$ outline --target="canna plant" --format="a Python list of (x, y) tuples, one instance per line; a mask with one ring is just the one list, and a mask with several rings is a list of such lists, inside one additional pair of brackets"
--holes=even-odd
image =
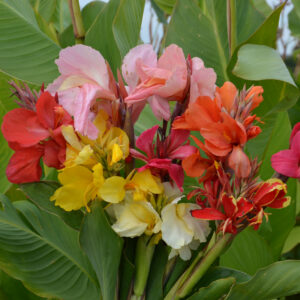
[[(0, 68), (6, 93), (8, 79), (14, 99), (0, 99), (5, 109), (1, 127), (2, 135), (3, 171), (0, 219), (0, 267), (6, 280), (17, 286), (18, 280), (23, 283), (16, 292), (0, 286), (4, 299), (102, 299), (106, 300), (253, 299), (273, 299), (300, 293), (300, 264), (298, 260), (285, 259), (283, 252), (296, 218), (297, 185), (299, 178), (299, 122), (292, 129), (287, 111), (297, 102), (299, 90), (275, 48), (276, 30), (284, 3), (265, 15), (253, 6), (252, 1), (151, 1), (151, 5), (166, 28), (166, 34), (158, 50), (153, 45), (140, 43), (139, 36), (145, 1), (94, 1), (81, 10), (78, 1), (0, 1), (0, 32), (4, 42), (0, 46)], [(251, 16), (251, 26), (247, 27), (242, 19)], [(28, 35), (28, 41), (17, 35), (24, 30)], [(21, 51), (25, 46), (32, 51)]]

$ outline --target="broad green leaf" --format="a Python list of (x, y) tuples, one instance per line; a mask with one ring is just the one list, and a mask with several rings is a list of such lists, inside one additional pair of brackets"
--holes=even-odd
[(193, 57), (200, 57), (204, 62), (206, 67), (213, 67), (218, 76), (218, 84), (222, 83), (226, 80), (228, 80), (227, 72), (226, 70), (229, 57), (226, 21), (226, 1), (205, 1), (206, 8), (205, 13), (200, 8), (194, 0), (178, 0), (177, 4), (175, 5), (173, 14), (167, 31), (166, 42), (166, 46), (174, 43), (183, 48), (185, 55), (189, 54)]
[(272, 11), (271, 7), (268, 5), (266, 0), (252, 0), (253, 3), (256, 9), (262, 13), (263, 15), (268, 16)]
[[(34, 0), (36, 1), (31, 1), (34, 8), (43, 18), (46, 22), (50, 22), (54, 14), (56, 7), (56, 5), (60, 5), (56, 2), (62, 1), (60, 0)], [(20, 2), (22, 2), (21, 0)]]
[(300, 261), (295, 261), (291, 260), (289, 261), (285, 261), (277, 262), (265, 268), (260, 270), (248, 281), (243, 283), (237, 284), (233, 287), (228, 297), (226, 297), (226, 300), (250, 300), (248, 299), (262, 300), (273, 299), (295, 294), (300, 292), (300, 287), (299, 283), (300, 279)]
[(78, 243), (79, 233), (67, 226), (56, 216), (42, 211), (28, 201), (18, 201), (14, 203), (15, 208), (5, 196), (1, 196), (2, 209), (0, 213), (0, 268), (13, 277), (22, 281), (25, 286), (36, 294), (43, 297), (55, 297), (69, 300), (84, 299), (99, 300), (99, 288), (97, 284), (96, 277), (87, 258), (83, 254)]
[(233, 242), (229, 248), (220, 258), (220, 265), (222, 266), (231, 268), (239, 270), (251, 275), (255, 273), (259, 268), (269, 265), (273, 262), (272, 254), (271, 250), (265, 240), (255, 231), (251, 228), (247, 228), (236, 236)]
[[(11, 95), (10, 86), (7, 82), (12, 79), (2, 73), (0, 73), (0, 119), (2, 124), (3, 117), (7, 112), (18, 106), (16, 104), (10, 96)], [(8, 181), (6, 177), (5, 171), (9, 160), (13, 152), (8, 146), (8, 145), (2, 134), (0, 130), (0, 193), (5, 193), (10, 186), (11, 185)]]
[(121, 63), (121, 59), (120, 52), (114, 37), (112, 26), (114, 18), (117, 13), (120, 2), (120, 0), (110, 0), (107, 4), (101, 12), (100, 12), (92, 25), (86, 33), (85, 44), (92, 47), (100, 52), (103, 56), (109, 63), (113, 72), (116, 74), (117, 68), (120, 68)]
[[(37, 84), (48, 83), (58, 76), (57, 68), (54, 62), (55, 59), (58, 55), (60, 48), (41, 31), (37, 26), (33, 24), (31, 19), (28, 18), (15, 8), (14, 1), (8, 1), (0, 0), (0, 71), (10, 75), (18, 79), (23, 80)], [(22, 3), (26, 1), (19, 1)]]
[(147, 104), (140, 115), (138, 120), (135, 124), (135, 132), (138, 136), (139, 135), (144, 131), (158, 124), (159, 125), (160, 123), (153, 114), (150, 105)]
[(156, 14), (159, 21), (160, 22), (164, 24), (167, 24), (167, 20), (163, 10), (156, 4), (155, 0), (150, 0), (151, 4), (152, 7)]
[(53, 17), (53, 22), (56, 29), (59, 33), (62, 33), (71, 23), (71, 18), (68, 4), (68, 0), (56, 0), (56, 4), (55, 11)]
[(300, 243), (300, 226), (295, 226), (291, 231), (288, 236), (285, 242), (282, 252), (283, 253), (289, 252), (291, 250)]
[(288, 17), (289, 24), (289, 28), (291, 31), (292, 35), (298, 38), (300, 37), (300, 25), (299, 27), (300, 21), (300, 2), (297, 0), (292, 0), (293, 6), (294, 6)]
[(255, 80), (277, 80), (285, 82), (294, 86), (296, 86), (295, 83), (282, 59), (277, 51), (269, 47), (262, 45), (246, 44), (239, 49), (237, 62), (232, 72), (236, 76), (250, 81)]
[(89, 3), (82, 9), (82, 15), (85, 31), (89, 31), (88, 30), (95, 20), (98, 15), (102, 10), (105, 7), (106, 3), (102, 1), (93, 1)]
[(200, 288), (196, 293), (191, 296), (186, 299), (188, 300), (200, 300), (198, 299), (205, 300), (219, 300), (222, 296), (227, 294), (231, 287), (235, 282), (235, 278), (231, 277), (220, 279), (214, 281), (207, 287)]
[(176, 1), (177, 0), (154, 0), (159, 7), (166, 13), (170, 15), (172, 13), (174, 5), (175, 5)]
[(116, 15), (114, 19), (113, 26), (113, 31), (116, 42), (122, 57), (123, 57), (128, 53), (130, 49), (136, 46), (139, 40), (140, 35), (140, 31), (143, 15), (145, 0), (121, 0), (121, 2)]
[(67, 224), (73, 228), (79, 230), (83, 218), (83, 214), (80, 210), (78, 211), (67, 212), (58, 206), (55, 206), (54, 202), (49, 199), (54, 193), (57, 188), (59, 188), (59, 184), (55, 182), (45, 181), (40, 182), (20, 184), (20, 188), (29, 199), (31, 201), (41, 209), (48, 213), (53, 214), (59, 217)]
[(86, 215), (84, 219), (80, 234), (80, 243), (82, 248), (89, 258), (96, 272), (101, 289), (103, 300), (115, 300), (119, 266), (122, 253), (123, 241), (113, 230), (99, 201), (96, 201), (91, 207), (91, 212)]
[(40, 300), (44, 299), (37, 296), (32, 293), (25, 288), (21, 282), (17, 280), (12, 278), (2, 271), (0, 271), (0, 299), (3, 300)]
[(156, 248), (151, 264), (146, 292), (146, 299), (151, 300), (163, 299), (163, 282), (165, 269), (168, 262), (168, 255), (169, 255), (168, 251), (167, 246), (161, 243), (156, 247)]
[(299, 115), (300, 117), (300, 100), (299, 98), (297, 102), (292, 108), (289, 109), (289, 112), (288, 110), (290, 121), (293, 128), (295, 124), (299, 122), (300, 122)]

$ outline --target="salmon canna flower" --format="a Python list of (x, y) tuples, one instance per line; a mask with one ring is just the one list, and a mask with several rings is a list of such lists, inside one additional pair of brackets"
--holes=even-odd
[(162, 119), (169, 120), (170, 116), (169, 100), (175, 100), (180, 101), (184, 98), (184, 93), (187, 83), (187, 67), (185, 57), (182, 49), (173, 44), (164, 49), (166, 50), (158, 60), (156, 54), (151, 45), (140, 45), (130, 50), (130, 52), (125, 56), (122, 67), (122, 74), (129, 87), (128, 97), (125, 98), (125, 102), (130, 105), (148, 100), (153, 112), (158, 119)]
[(162, 142), (157, 135), (156, 143), (154, 142), (155, 136), (158, 131), (159, 126), (155, 126), (143, 132), (136, 141), (137, 148), (145, 153), (145, 155), (134, 149), (129, 149), (132, 156), (146, 162), (146, 165), (140, 168), (139, 171), (150, 169), (153, 174), (162, 178), (164, 182), (164, 177), (169, 175), (170, 177), (177, 185), (181, 189), (183, 184), (184, 176), (183, 171), (181, 166), (173, 162), (172, 160), (177, 159), (181, 160), (190, 155), (196, 152), (197, 149), (193, 146), (184, 143), (188, 140), (189, 132), (184, 130), (172, 130), (170, 135)]
[(70, 115), (74, 116), (74, 123), (76, 131), (93, 139), (97, 138), (98, 131), (92, 122), (95, 117), (95, 113), (91, 110), (97, 99), (115, 100), (116, 98), (109, 69), (104, 59), (100, 53), (90, 47), (83, 45), (76, 45), (64, 49), (60, 51), (59, 58), (55, 61), (61, 74), (54, 82), (47, 87), (48, 91), (53, 94), (58, 92), (60, 104), (67, 110)]
[(275, 171), (283, 175), (294, 178), (298, 178), (300, 181), (300, 122), (295, 125), (290, 138), (290, 149), (281, 151), (273, 155), (271, 159), (272, 166)]
[(35, 107), (37, 111), (33, 111), (25, 108), (17, 108), (7, 113), (3, 119), (2, 132), (10, 147), (15, 151), (7, 167), (6, 173), (9, 181), (16, 183), (21, 183), (38, 181), (43, 173), (40, 165), (40, 160), (42, 157), (44, 162), (48, 167), (62, 168), (65, 160), (66, 143), (61, 132), (62, 125), (67, 125), (73, 123), (72, 119), (68, 113), (64, 110), (62, 106), (58, 104), (55, 98), (51, 96), (48, 92), (43, 92), (38, 100)]

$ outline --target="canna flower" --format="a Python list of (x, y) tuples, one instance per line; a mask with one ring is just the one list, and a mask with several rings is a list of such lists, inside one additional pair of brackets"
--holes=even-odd
[(125, 193), (121, 187), (124, 185), (124, 179), (118, 176), (113, 176), (105, 179), (103, 173), (103, 166), (99, 163), (94, 165), (92, 169), (79, 165), (64, 169), (59, 173), (58, 178), (62, 186), (56, 190), (54, 194), (50, 199), (51, 201), (55, 201), (55, 205), (59, 206), (67, 211), (76, 210), (86, 207), (89, 212), (89, 202), (98, 198), (111, 203), (117, 203), (123, 200), (125, 196)]
[(179, 188), (182, 188), (184, 177), (183, 171), (180, 165), (173, 163), (172, 160), (177, 159), (181, 160), (190, 155), (196, 152), (196, 148), (190, 145), (184, 144), (188, 139), (190, 132), (183, 130), (172, 130), (170, 135), (162, 142), (157, 136), (156, 145), (155, 147), (154, 139), (159, 127), (155, 126), (143, 132), (136, 141), (136, 147), (146, 154), (143, 154), (134, 149), (130, 149), (130, 152), (134, 157), (144, 161), (146, 165), (140, 168), (139, 171), (150, 169), (153, 174), (161, 177), (164, 181), (164, 177), (169, 174), (170, 178), (174, 181)]
[(16, 183), (21, 183), (39, 181), (42, 174), (42, 170), (40, 164), (40, 160), (42, 157), (44, 162), (48, 167), (62, 168), (65, 160), (65, 155), (66, 143), (62, 135), (61, 130), (62, 125), (72, 124), (72, 119), (68, 113), (64, 110), (62, 106), (57, 103), (55, 98), (51, 96), (48, 92), (43, 92), (38, 100), (35, 107), (36, 111), (33, 111), (26, 108), (17, 108), (7, 113), (3, 119), (2, 132), (10, 147), (15, 151), (7, 167), (6, 173), (9, 181)]
[(222, 196), (221, 201), (224, 211), (224, 213), (219, 210), (215, 208), (211, 208), (197, 209), (192, 211), (191, 213), (193, 217), (204, 220), (220, 220), (222, 221), (218, 229), (223, 231), (223, 233), (227, 232), (231, 233), (236, 234), (239, 227), (242, 226), (242, 222), (246, 219), (246, 215), (253, 209), (253, 205), (246, 199), (242, 197), (236, 199), (231, 195), (229, 197), (225, 192)]
[(164, 207), (161, 212), (162, 222), (161, 230), (162, 232), (162, 238), (172, 249), (168, 259), (170, 259), (178, 253), (183, 260), (189, 260), (191, 257), (191, 249), (196, 250), (200, 243), (206, 242), (206, 238), (210, 232), (209, 223), (206, 221), (196, 219), (191, 216), (191, 211), (199, 208), (198, 204), (188, 203), (178, 203), (181, 197), (176, 199), (169, 204)]
[(272, 166), (275, 171), (281, 174), (286, 176), (300, 179), (300, 122), (295, 125), (290, 138), (290, 149), (281, 151), (273, 155), (271, 159)]
[(135, 237), (140, 236), (145, 233), (146, 235), (150, 235), (158, 233), (161, 229), (161, 220), (159, 215), (153, 207), (151, 203), (143, 200), (139, 201), (134, 201), (132, 194), (128, 193), (130, 194), (126, 194), (125, 200), (121, 203), (113, 205), (109, 208), (110, 214), (117, 220), (111, 227), (122, 237)]
[(159, 119), (169, 120), (170, 116), (170, 110), (168, 101), (173, 100), (181, 101), (183, 99), (187, 82), (187, 67), (185, 58), (182, 49), (173, 44), (167, 47), (161, 57), (157, 61), (157, 57), (151, 45), (140, 45), (130, 50), (130, 52), (125, 56), (122, 67), (122, 74), (129, 87), (128, 96), (124, 101), (130, 105), (148, 100), (155, 116)]
[(104, 59), (100, 53), (90, 47), (83, 45), (77, 45), (60, 50), (59, 58), (55, 61), (61, 74), (53, 83), (48, 86), (47, 90), (53, 94), (58, 92), (60, 104), (67, 110), (70, 115), (74, 116), (74, 120), (75, 130), (81, 134), (87, 136), (91, 139), (97, 138), (98, 134), (98, 130), (92, 122), (95, 117), (95, 113), (91, 111), (97, 99), (115, 100), (116, 98), (111, 72)]
[(129, 140), (127, 134), (119, 128), (115, 127), (109, 127), (108, 116), (104, 110), (100, 110), (93, 122), (98, 131), (98, 135), (95, 140), (91, 140), (88, 138), (75, 133), (73, 126), (66, 126), (62, 127), (62, 132), (67, 143), (66, 159), (65, 166), (70, 167), (76, 165), (84, 165), (92, 167), (94, 165), (100, 160), (103, 165), (107, 166), (107, 169), (111, 171), (115, 170), (118, 171), (121, 167), (117, 165), (129, 155)]
[(264, 212), (264, 207), (269, 207), (278, 209), (286, 207), (290, 204), (290, 197), (286, 197), (287, 189), (286, 185), (280, 179), (272, 178), (258, 185), (251, 191), (250, 195), (252, 202), (254, 206), (254, 211), (255, 215), (250, 221), (250, 225), (254, 226), (254, 229), (258, 229), (262, 221), (264, 214), (267, 219), (267, 213)]

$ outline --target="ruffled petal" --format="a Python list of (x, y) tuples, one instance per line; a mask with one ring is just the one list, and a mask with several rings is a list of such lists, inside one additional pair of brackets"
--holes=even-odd
[(170, 110), (169, 101), (157, 95), (155, 95), (153, 96), (148, 98), (148, 102), (154, 114), (158, 120), (162, 120), (163, 119), (167, 121), (170, 119), (171, 115)]

